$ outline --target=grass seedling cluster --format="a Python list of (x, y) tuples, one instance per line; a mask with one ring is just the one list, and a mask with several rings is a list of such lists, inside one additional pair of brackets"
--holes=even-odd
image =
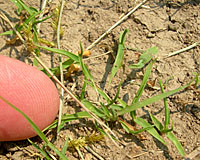
[[(173, 122), (170, 118), (170, 113), (167, 101), (167, 97), (187, 88), (189, 86), (194, 82), (196, 87), (199, 83), (199, 74), (196, 74), (195, 78), (185, 85), (171, 91), (165, 92), (163, 85), (160, 80), (160, 89), (161, 93), (150, 98), (140, 101), (140, 99), (145, 88), (154, 64), (157, 60), (153, 58), (158, 52), (158, 47), (153, 47), (148, 49), (142, 53), (137, 64), (130, 65), (130, 69), (143, 69), (145, 70), (142, 82), (131, 104), (128, 104), (119, 97), (121, 86), (121, 82), (118, 86), (115, 96), (111, 99), (105, 91), (101, 89), (97, 86), (89, 69), (83, 60), (83, 51), (81, 43), (80, 46), (81, 53), (77, 55), (67, 51), (56, 48), (51, 48), (55, 46), (51, 41), (41, 39), (37, 30), (36, 25), (52, 17), (53, 15), (53, 26), (55, 29), (58, 23), (57, 20), (59, 13), (59, 9), (54, 12), (52, 16), (47, 17), (41, 20), (38, 20), (38, 15), (42, 12), (32, 7), (28, 7), (22, 0), (10, 0), (17, 5), (17, 12), (21, 18), (20, 23), (15, 26), (15, 30), (11, 30), (0, 34), (1, 35), (11, 35), (18, 39), (16, 31), (23, 37), (28, 47), (28, 51), (35, 52), (39, 57), (40, 49), (42, 49), (65, 56), (68, 59), (62, 63), (63, 70), (67, 70), (73, 63), (80, 66), (84, 75), (84, 82), (81, 93), (77, 98), (79, 103), (87, 108), (87, 111), (78, 112), (74, 114), (64, 114), (61, 118), (60, 130), (68, 123), (71, 121), (78, 120), (84, 118), (93, 118), (94, 115), (105, 123), (103, 124), (108, 126), (112, 122), (111, 124), (120, 123), (126, 132), (130, 134), (136, 135), (142, 132), (146, 131), (159, 141), (165, 145), (167, 145), (162, 136), (166, 135), (176, 147), (180, 154), (184, 157), (185, 153), (181, 144), (173, 133), (174, 126), (173, 126)], [(89, 136), (81, 137), (74, 140), (69, 140), (67, 139), (61, 151), (50, 142), (47, 139), (43, 132), (54, 128), (58, 127), (58, 120), (56, 120), (42, 132), (23, 112), (3, 98), (3, 94), (0, 98), (14, 109), (24, 116), (43, 141), (46, 144), (41, 148), (30, 140), (29, 141), (41, 154), (41, 155), (47, 159), (51, 159), (51, 153), (48, 152), (47, 146), (51, 149), (58, 155), (60, 159), (67, 159), (65, 153), (68, 147), (74, 147), (81, 155), (79, 148), (99, 141), (103, 140), (104, 136), (108, 135), (102, 127), (96, 122), (96, 129), (100, 132), (98, 135), (94, 134)], [(136, 111), (142, 107), (149, 105), (160, 100), (163, 100), (165, 111), (165, 121), (163, 125), (154, 115), (150, 113), (151, 123), (137, 115)], [(111, 85), (112, 81), (116, 74), (122, 67), (124, 56), (124, 50), (126, 49), (125, 42), (128, 31), (127, 29), (120, 34), (118, 45), (118, 49), (114, 64), (113, 65), (108, 84)], [(87, 88), (88, 85), (96, 91), (97, 95), (104, 99), (104, 101), (99, 101), (99, 104), (94, 103), (85, 97)], [(60, 72), (60, 66), (54, 68), (50, 68), (50, 71), (57, 77)], [(132, 118), (132, 124), (127, 123), (124, 117), (124, 114), (129, 114)], [(135, 130), (133, 124), (138, 126), (142, 129)], [(49, 70), (48, 72), (44, 69), (43, 71), (50, 77)], [(114, 141), (118, 137), (110, 136)], [(22, 11), (26, 11), (25, 15), (21, 15)], [(172, 124), (169, 124), (171, 120)], [(46, 46), (40, 45), (45, 44)], [(171, 128), (168, 127), (171, 125)]]

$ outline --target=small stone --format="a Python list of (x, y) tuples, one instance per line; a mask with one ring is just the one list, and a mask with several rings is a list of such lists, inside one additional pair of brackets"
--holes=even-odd
[(177, 31), (177, 26), (174, 24), (169, 24), (168, 26), (168, 30), (175, 31)]
[(97, 145), (96, 147), (97, 149), (101, 149), (101, 145)]
[(150, 31), (147, 35), (147, 38), (154, 38), (155, 36), (156, 35), (151, 32)]

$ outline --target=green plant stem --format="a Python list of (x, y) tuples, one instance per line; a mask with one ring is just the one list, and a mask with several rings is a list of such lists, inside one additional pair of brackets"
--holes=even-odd
[[(170, 112), (168, 107), (167, 98), (164, 98), (164, 102), (165, 112), (165, 120), (164, 129), (168, 129), (168, 126), (170, 122)], [(164, 90), (164, 88), (161, 81), (160, 82), (160, 86), (162, 93), (166, 92)]]
[(4, 98), (1, 96), (0, 97), (1, 101), (2, 100), (6, 103), (11, 107), (21, 114), (29, 123), (38, 135), (45, 143), (47, 146), (48, 146), (59, 155), (62, 159), (67, 160), (67, 158), (50, 142), (49, 142), (44, 134), (34, 123), (26, 114), (19, 109)]

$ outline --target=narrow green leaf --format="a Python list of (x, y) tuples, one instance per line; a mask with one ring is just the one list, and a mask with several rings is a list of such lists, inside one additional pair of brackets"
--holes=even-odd
[(81, 94), (80, 99), (83, 100), (85, 96), (85, 92), (87, 84), (87, 79), (86, 76), (84, 82), (81, 92), (80, 96)]
[[(98, 94), (102, 96), (107, 102), (108, 103), (112, 102), (111, 101), (108, 95), (103, 91), (102, 92), (102, 88), (101, 90), (100, 88), (96, 86)], [(95, 89), (94, 85), (92, 83), (88, 82), (87, 83), (94, 89)]]
[(6, 103), (11, 107), (17, 111), (27, 120), (34, 130), (47, 145), (61, 157), (62, 159), (67, 160), (67, 158), (50, 142), (49, 142), (44, 134), (34, 123), (27, 115), (15, 106), (9, 102), (1, 96), (0, 95), (0, 99), (4, 101)]
[(0, 36), (9, 35), (14, 35), (16, 33), (12, 30), (8, 31), (5, 32), (1, 33), (0, 32)]
[[(170, 112), (168, 107), (167, 98), (162, 99), (164, 100), (165, 114), (165, 121), (164, 128), (165, 130), (168, 129), (168, 126), (170, 122)], [(160, 82), (160, 86), (162, 93), (166, 92), (164, 90), (164, 88), (161, 81)]]
[(67, 150), (68, 146), (69, 138), (67, 137), (64, 145), (61, 152), (63, 154), (65, 154)]
[[(76, 112), (78, 113), (67, 115), (69, 114), (65, 115), (62, 115), (61, 122), (65, 123), (69, 122), (73, 120), (76, 120), (84, 118), (91, 118), (91, 116), (88, 112), (84, 111), (85, 112)], [(43, 130), (43, 132), (50, 129), (55, 128), (57, 127), (58, 121), (59, 120), (55, 120), (55, 121)]]
[(139, 69), (144, 67), (145, 65), (146, 64), (152, 59), (155, 54), (157, 54), (158, 50), (158, 48), (157, 47), (153, 47), (148, 49), (143, 53), (142, 54), (139, 58), (139, 62), (136, 64), (131, 65), (128, 67), (135, 69)]
[(23, 8), (19, 2), (17, 1), (19, 0), (11, 0), (11, 2), (16, 3), (14, 4), (18, 7), (17, 12), (17, 14), (20, 15), (20, 14), (23, 9)]
[(149, 128), (153, 128), (153, 126), (140, 129), (140, 130), (135, 131), (130, 129), (124, 122), (120, 121), (121, 124), (124, 129), (127, 133), (132, 133), (130, 134), (136, 135), (140, 133), (145, 131), (146, 130), (151, 129)]
[[(138, 102), (143, 92), (145, 87), (150, 75), (151, 71), (153, 67), (153, 63), (154, 64), (156, 60), (153, 61), (148, 65), (144, 74), (144, 76), (141, 84), (140, 87), (137, 92), (134, 98), (135, 99), (133, 99), (131, 104), (133, 105), (134, 103)], [(131, 112), (130, 113), (133, 120), (136, 118), (136, 110)]]
[(68, 160), (68, 158), (64, 155), (66, 154), (62, 154), (53, 144), (49, 142), (48, 145), (48, 147), (52, 149), (60, 158), (60, 159), (64, 160)]
[(46, 152), (42, 149), (36, 144), (29, 139), (28, 140), (31, 144), (32, 145), (44, 156), (47, 160), (51, 160), (51, 159)]
[(85, 106), (86, 107), (92, 112), (98, 116), (98, 117), (105, 118), (105, 116), (103, 112), (101, 112), (103, 111), (93, 105), (92, 103), (85, 99), (84, 99), (81, 101)]
[[(154, 128), (151, 128), (146, 131), (149, 132), (151, 135), (164, 144), (166, 144), (164, 140), (162, 138)], [(139, 125), (143, 127), (143, 128), (152, 127), (152, 125), (147, 122), (143, 119), (139, 117), (135, 119), (135, 122)]]
[(163, 129), (163, 125), (162, 124), (154, 115), (150, 114), (151, 119), (153, 123), (159, 131), (162, 131)]
[(140, 98), (143, 92), (145, 87), (150, 75), (151, 71), (153, 67), (153, 63), (154, 64), (156, 60), (155, 60), (150, 63), (149, 64), (147, 67), (145, 72), (144, 75), (142, 82), (139, 89), (138, 90), (134, 98), (135, 99), (133, 99), (131, 104), (133, 104), (139, 101)]
[(109, 107), (115, 110), (120, 110), (124, 108), (122, 105), (113, 104)]
[(192, 80), (192, 81), (185, 85), (171, 91), (166, 92), (152, 97), (147, 99), (140, 102), (135, 103), (129, 106), (128, 106), (120, 111), (119, 110), (118, 115), (124, 115), (122, 114), (127, 113), (135, 110), (144, 106), (149, 105), (155, 102), (167, 97), (180, 91), (188, 87), (194, 80)]
[(81, 67), (85, 77), (86, 77), (87, 81), (89, 79), (92, 83), (96, 92), (98, 93), (97, 88), (94, 81), (92, 76), (89, 70), (85, 64), (83, 63), (82, 59), (83, 49), (81, 44), (80, 42), (81, 54), (78, 55), (79, 61)]
[(53, 48), (41, 46), (37, 44), (34, 45), (36, 46), (43, 49), (48, 50), (48, 51), (57, 53), (68, 57), (76, 62), (79, 62), (79, 60), (78, 56), (77, 56), (74, 54), (70, 52), (64, 50)]
[(34, 66), (38, 66), (38, 62), (36, 58), (33, 59), (33, 64)]
[(29, 15), (31, 15), (35, 13), (35, 12), (26, 5), (25, 4), (22, 0), (16, 0), (23, 8), (24, 9), (28, 12)]
[(110, 77), (109, 84), (109, 86), (113, 78), (117, 72), (118, 69), (122, 66), (124, 55), (124, 48), (125, 36), (128, 31), (127, 29), (122, 33), (121, 32), (120, 37), (118, 47), (117, 55), (114, 63), (113, 66)]
[(119, 96), (120, 88), (122, 83), (120, 83), (118, 87), (117, 92), (113, 100), (107, 105), (106, 106), (108, 107), (113, 104), (115, 103)]
[(33, 23), (35, 21), (35, 17), (41, 13), (43, 11), (38, 11), (40, 12), (37, 12), (29, 16), (24, 22), (24, 23), (28, 25), (33, 19)]
[(17, 111), (22, 115), (23, 115), (26, 120), (28, 121), (35, 131), (42, 139), (45, 143), (48, 143), (48, 141), (44, 134), (34, 123), (28, 116), (19, 109), (5, 99), (1, 96), (0, 97), (1, 101), (2, 100), (10, 106)]
[(122, 100), (118, 98), (117, 101), (121, 104), (122, 108), (120, 109), (125, 108), (128, 106), (127, 103)]
[(182, 156), (186, 155), (185, 154), (184, 150), (181, 144), (176, 137), (172, 132), (168, 132), (166, 133), (168, 138), (172, 141), (181, 155)]
[(200, 82), (200, 78), (199, 80), (200, 73), (195, 73), (197, 72), (194, 73), (195, 77), (195, 82), (194, 86), (196, 89), (198, 85)]
[(34, 26), (38, 24), (39, 23), (41, 23), (52, 17), (54, 15), (50, 15), (50, 16), (44, 18), (40, 20), (36, 20), (33, 24)]
[[(67, 60), (62, 63), (62, 68), (63, 70), (67, 68), (72, 64), (74, 63), (74, 60), (70, 59)], [(60, 74), (60, 66), (56, 66), (58, 67), (50, 68), (49, 68), (54, 75), (57, 76)], [(51, 77), (45, 69), (41, 69), (41, 71), (48, 75), (50, 77)]]
[(102, 103), (100, 101), (102, 108), (102, 110), (105, 116), (109, 119), (111, 118), (110, 112), (109, 111), (107, 107), (108, 106), (106, 106)]

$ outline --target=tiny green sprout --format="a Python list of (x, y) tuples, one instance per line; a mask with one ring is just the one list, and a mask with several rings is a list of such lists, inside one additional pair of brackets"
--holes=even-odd
[(148, 49), (143, 53), (142, 54), (139, 58), (139, 62), (137, 64), (133, 64), (129, 66), (130, 68), (135, 69), (140, 69), (144, 67), (146, 63), (147, 64), (153, 57), (153, 56), (157, 54), (158, 53), (158, 49), (157, 47), (153, 47)]
[(200, 77), (200, 73), (195, 73), (197, 72), (194, 73), (195, 77), (195, 82), (194, 86), (196, 89), (199, 84), (200, 82), (199, 75)]

